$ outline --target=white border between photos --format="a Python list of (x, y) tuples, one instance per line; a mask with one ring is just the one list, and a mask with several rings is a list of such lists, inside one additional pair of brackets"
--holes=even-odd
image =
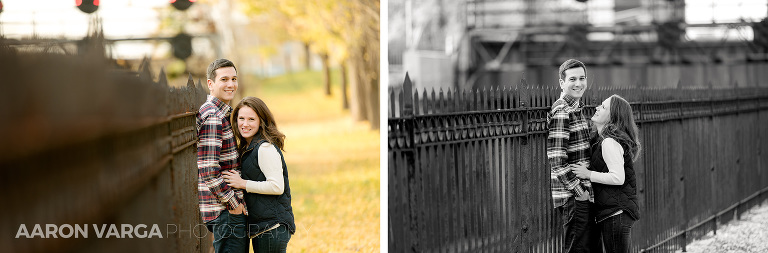
[(388, 252), (388, 172), (387, 137), (388, 130), (387, 127), (388, 118), (387, 103), (388, 73), (388, 1), (384, 0), (379, 2), (380, 6), (380, 61), (380, 99), (379, 103), (380, 115), (380, 179), (380, 252)]

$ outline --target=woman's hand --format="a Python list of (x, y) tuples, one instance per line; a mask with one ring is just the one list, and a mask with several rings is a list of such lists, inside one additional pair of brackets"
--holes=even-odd
[(579, 163), (572, 167), (572, 170), (575, 175), (576, 174), (577, 177), (583, 179), (589, 179), (590, 175), (591, 172), (588, 170), (585, 163)]
[(240, 174), (239, 171), (234, 170), (230, 170), (228, 171), (222, 172), (224, 180), (231, 187), (233, 187), (239, 189), (245, 189), (246, 187), (246, 180), (242, 179)]

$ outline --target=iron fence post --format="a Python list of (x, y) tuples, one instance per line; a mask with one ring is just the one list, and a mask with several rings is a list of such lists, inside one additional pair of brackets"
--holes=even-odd
[[(404, 137), (404, 149), (403, 151), (407, 166), (407, 177), (408, 182), (406, 184), (408, 188), (408, 201), (411, 206), (417, 201), (415, 196), (418, 186), (415, 178), (416, 168), (418, 165), (415, 158), (416, 154), (415, 145), (415, 127), (413, 85), (408, 73), (406, 75), (403, 85), (403, 107), (401, 108), (402, 122)], [(411, 236), (407, 237), (411, 240), (405, 248), (418, 249), (419, 239), (419, 230), (416, 215), (419, 210), (411, 208), (409, 215), (411, 220), (410, 225), (407, 229)]]
[(529, 108), (530, 98), (530, 93), (529, 86), (525, 78), (522, 78), (520, 84), (518, 91), (519, 100), (519, 106), (524, 112), (522, 113), (521, 134), (523, 134), (521, 141), (521, 145), (527, 145), (529, 136), (529, 120), (531, 112)]

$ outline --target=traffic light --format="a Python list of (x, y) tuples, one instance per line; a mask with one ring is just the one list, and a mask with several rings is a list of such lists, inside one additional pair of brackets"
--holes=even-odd
[(3, 9), (3, 5), (1, 0), (0, 2), (0, 13), (2, 13)]
[(178, 58), (183, 60), (189, 57), (192, 53), (191, 36), (188, 35), (182, 32), (177, 35), (170, 40), (174, 57)]
[(170, 0), (171, 3), (173, 7), (174, 7), (178, 10), (182, 10), (182, 11), (187, 9), (197, 0)]
[(99, 4), (99, 0), (75, 0), (76, 6), (82, 11), (89, 14), (95, 12), (98, 8)]

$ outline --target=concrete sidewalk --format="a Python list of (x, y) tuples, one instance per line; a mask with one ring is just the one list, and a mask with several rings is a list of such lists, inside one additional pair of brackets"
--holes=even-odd
[[(711, 232), (702, 238), (693, 242), (687, 246), (687, 252), (696, 253), (768, 253), (768, 202), (764, 202), (759, 206), (755, 207), (743, 214), (741, 220), (734, 220), (726, 224), (722, 229), (718, 229), (717, 236)], [(682, 250), (678, 250), (675, 252), (682, 252)]]

